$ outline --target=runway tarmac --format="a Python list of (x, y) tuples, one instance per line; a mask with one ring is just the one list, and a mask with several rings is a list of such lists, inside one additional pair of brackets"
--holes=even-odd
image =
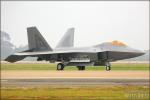
[(24, 86), (30, 86), (34, 85), (38, 86), (51, 85), (100, 85), (104, 84), (117, 85), (148, 85), (149, 83), (149, 72), (147, 71), (109, 71), (111, 72), (103, 71), (81, 71), (1, 71), (1, 85), (4, 86), (10, 85), (17, 86), (19, 85)]
[(104, 79), (106, 78), (92, 78), (88, 77), (90, 78), (85, 77), (87, 78), (81, 77), (83, 78), (79, 77), (76, 77), (78, 78), (41, 78), (37, 79), (36, 77), (36, 79), (32, 78), (20, 79), (2, 79), (1, 81), (1, 85), (4, 86), (38, 86), (55, 85), (148, 85), (149, 83), (149, 79), (142, 79), (134, 78), (136, 79), (126, 78), (111, 78), (113, 79), (108, 78)]
[(7, 71), (3, 70), (5, 71), (1, 71), (1, 79), (13, 79), (17, 78), (15, 79), (34, 78), (57, 78), (61, 77), (59, 78), (72, 77), (70, 78), (79, 77), (86, 77), (84, 78), (89, 77), (87, 78), (91, 77), (106, 78), (104, 79), (108, 78), (112, 79), (113, 78), (131, 78), (133, 79), (138, 78), (142, 79), (145, 78), (149, 78), (149, 71), (53, 71), (45, 70), (47, 71), (43, 70), (45, 71), (41, 70), (40, 71), (26, 70), (5, 70)]

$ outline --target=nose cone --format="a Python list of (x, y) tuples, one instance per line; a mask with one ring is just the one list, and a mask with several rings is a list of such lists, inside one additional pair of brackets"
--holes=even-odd
[(145, 53), (141, 51), (137, 50), (133, 52), (124, 52), (124, 55), (127, 55), (122, 58), (126, 59), (132, 58), (144, 55)]
[(138, 52), (134, 52), (132, 53), (132, 57), (136, 57), (141, 56), (145, 54), (146, 53), (140, 51)]
[(128, 47), (127, 47), (127, 48), (124, 53), (128, 55), (124, 57), (126, 58), (124, 59), (132, 58), (144, 55), (146, 53), (140, 50), (135, 49)]
[(130, 54), (126, 57), (128, 58), (132, 58), (144, 55), (146, 53), (140, 50), (134, 49), (129, 47), (128, 50), (127, 54), (128, 53)]
[(132, 52), (134, 51), (130, 52), (132, 51), (128, 52), (130, 51), (126, 52), (128, 51), (124, 52), (116, 51), (115, 52), (113, 51), (109, 51), (108, 54), (108, 59), (116, 60), (120, 60), (132, 58), (140, 56), (146, 53), (140, 51), (136, 51)]

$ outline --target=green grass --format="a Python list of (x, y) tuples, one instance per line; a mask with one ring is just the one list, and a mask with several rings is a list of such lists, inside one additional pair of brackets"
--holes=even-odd
[[(1, 66), (1, 70), (56, 70), (56, 64), (52, 64), (46, 63), (42, 64), (34, 63), (36, 64), (26, 63), (2, 63)], [(148, 72), (149, 68), (149, 64), (147, 63), (113, 63), (111, 68), (113, 69), (111, 70), (147, 70)], [(97, 67), (90, 66), (86, 66), (86, 70), (93, 71), (105, 70), (105, 67), (103, 66), (95, 66)], [(67, 66), (66, 65), (65, 70), (76, 70), (78, 69), (74, 66)]]
[(140, 86), (122, 85), (118, 86), (108, 85), (102, 85), (98, 86), (73, 86), (75, 87), (67, 86), (57, 86), (35, 87), (2, 87), (1, 90), (1, 99), (3, 100), (7, 100), (11, 99), (16, 100), (38, 100), (149, 100), (149, 86)]

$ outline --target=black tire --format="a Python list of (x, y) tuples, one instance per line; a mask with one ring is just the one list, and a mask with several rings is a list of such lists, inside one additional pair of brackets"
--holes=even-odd
[(111, 67), (110, 66), (106, 66), (106, 71), (110, 71), (111, 69)]
[(85, 66), (77, 66), (78, 70), (85, 70)]
[(82, 70), (85, 70), (85, 66), (82, 66)]
[(64, 64), (60, 63), (58, 63), (57, 66), (57, 70), (63, 70), (64, 68)]

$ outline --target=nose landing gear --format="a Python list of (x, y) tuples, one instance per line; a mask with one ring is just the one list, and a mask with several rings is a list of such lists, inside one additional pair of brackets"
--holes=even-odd
[(106, 71), (110, 71), (111, 69), (111, 64), (108, 62), (106, 62), (105, 65)]

